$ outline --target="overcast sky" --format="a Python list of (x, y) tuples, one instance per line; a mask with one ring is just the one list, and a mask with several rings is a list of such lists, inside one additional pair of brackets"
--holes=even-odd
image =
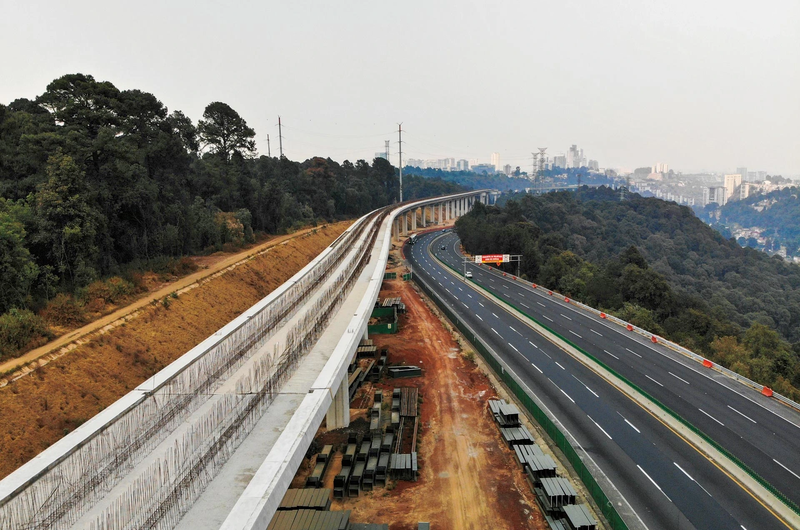
[(259, 152), (267, 153), (266, 134), (270, 135), (273, 156), (278, 150), (277, 115), (283, 116), (285, 154), (295, 161), (318, 155), (340, 160), (370, 159), (391, 139), (392, 163), (397, 163), (397, 122), (403, 122), (404, 158), (476, 158), (488, 163), (491, 152), (501, 153), (501, 162), (530, 168), (530, 151), (547, 146), (549, 154), (561, 154), (575, 143), (603, 167), (633, 168), (665, 162), (678, 171), (731, 171), (740, 166), (787, 175), (800, 175), (800, 0), (677, 0), (646, 2), (642, 0), (478, 1), (471, 0), (210, 2), (205, 0), (158, 2), (0, 0), (0, 103), (41, 94), (51, 80), (76, 71), (113, 82), (120, 89), (136, 88), (153, 93), (171, 110), (182, 110), (196, 122), (209, 102), (222, 100), (238, 111), (257, 132)]

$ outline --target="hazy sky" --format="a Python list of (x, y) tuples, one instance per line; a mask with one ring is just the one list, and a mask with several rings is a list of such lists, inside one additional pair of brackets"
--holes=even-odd
[(661, 161), (678, 170), (733, 170), (736, 166), (800, 176), (800, 0), (721, 1), (715, 0), (475, 1), (471, 0), (210, 2), (201, 0), (154, 2), (0, 0), (0, 103), (40, 95), (55, 77), (80, 71), (125, 89), (136, 88), (154, 93), (170, 110), (181, 110), (197, 121), (208, 103), (218, 100), (230, 104), (257, 130), (259, 151), (266, 154), (266, 135), (270, 134), (273, 156), (278, 152), (277, 115), (283, 116), (285, 155), (298, 161), (317, 154), (338, 160), (370, 158), (391, 139), (392, 162), (397, 163), (397, 122), (404, 122), (404, 158), (476, 158), (488, 162), (491, 151), (501, 153), (501, 162), (530, 168), (530, 151), (547, 146), (550, 154), (564, 153), (573, 142), (604, 167), (633, 168)]

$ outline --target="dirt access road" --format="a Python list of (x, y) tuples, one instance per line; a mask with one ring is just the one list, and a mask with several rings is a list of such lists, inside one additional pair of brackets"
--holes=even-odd
[[(384, 282), (380, 297), (401, 296), (408, 312), (401, 316), (400, 332), (395, 335), (371, 335), (377, 347), (389, 349), (389, 365), (405, 364), (423, 366), (423, 377), (410, 379), (383, 379), (376, 387), (385, 389), (384, 394), (395, 386), (418, 386), (423, 399), (418, 447), (420, 474), (418, 482), (400, 481), (370, 492), (362, 492), (359, 497), (333, 501), (332, 509), (353, 510), (351, 520), (359, 522), (389, 523), (391, 530), (416, 530), (418, 522), (427, 521), (436, 529), (547, 529), (531, 490), (511, 450), (506, 447), (488, 410), (487, 400), (497, 396), (488, 379), (460, 348), (455, 339), (421, 298), (410, 282), (396, 280)], [(338, 457), (326, 476), (331, 480), (342, 466)], [(350, 410), (354, 417), (364, 417), (364, 410)], [(388, 268), (402, 278), (400, 267)], [(392, 255), (397, 264), (397, 251)]]
[[(45, 362), (61, 356), (75, 348), (89, 335), (101, 330), (108, 330), (118, 325), (155, 300), (160, 300), (174, 292), (184, 291), (189, 288), (195, 287), (204, 281), (290, 240), (303, 236), (322, 227), (305, 229), (291, 234), (274, 237), (265, 242), (238, 253), (227, 255), (205, 257), (198, 260), (207, 266), (203, 269), (179, 279), (155, 291), (148, 293), (134, 302), (77, 329), (70, 331), (40, 347), (32, 350), (17, 358), (0, 363), (0, 374), (9, 374), (25, 365), (46, 356)], [(351, 224), (351, 220), (332, 224), (340, 232)], [(29, 368), (34, 369), (38, 364)]]

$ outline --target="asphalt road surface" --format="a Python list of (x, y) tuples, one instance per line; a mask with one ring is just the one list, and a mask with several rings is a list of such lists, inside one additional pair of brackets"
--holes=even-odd
[[(787, 528), (780, 520), (728, 476), (671, 430), (584, 365), (537, 333), (527, 324), (472, 288), (449, 269), (436, 262), (432, 254), (460, 270), (463, 266), (457, 249), (458, 241), (455, 235), (436, 232), (421, 236), (417, 244), (406, 247), (406, 254), (416, 275), (432, 289), (477, 333), (546, 404), (626, 499), (647, 528), (752, 529)], [(532, 316), (591, 352), (607, 350), (606, 358), (638, 367), (636, 383), (643, 378), (686, 403), (704, 394), (703, 417), (719, 415), (731, 422), (720, 427), (736, 428), (740, 420), (751, 424), (769, 415), (763, 424), (775, 427), (773, 442), (784, 439), (795, 444), (786, 428), (797, 428), (772, 412), (761, 412), (761, 416), (744, 418), (750, 410), (738, 401), (716, 402), (714, 408), (707, 404), (719, 400), (715, 395), (725, 388), (709, 379), (705, 389), (694, 389), (688, 367), (670, 360), (654, 350), (651, 346), (611, 330), (608, 322), (588, 323), (592, 318), (579, 316), (574, 308), (525, 289), (520, 282), (513, 282), (477, 266), (470, 266), (475, 283), (494, 291), (527, 312), (535, 306), (540, 312)], [(793, 474), (798, 454), (784, 456), (785, 463), (775, 458)], [(721, 411), (728, 405), (737, 409), (724, 417)], [(717, 422), (708, 417), (701, 427)], [(622, 356), (629, 348), (631, 360)], [(550, 326), (563, 319), (558, 328)]]

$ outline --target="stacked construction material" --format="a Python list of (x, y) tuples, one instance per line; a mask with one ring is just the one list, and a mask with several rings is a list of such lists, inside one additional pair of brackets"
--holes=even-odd
[(414, 387), (402, 387), (400, 395), (400, 417), (417, 417), (418, 393), (418, 388)]
[(396, 378), (405, 378), (418, 377), (422, 375), (421, 367), (416, 366), (390, 366), (388, 370), (389, 377)]
[(350, 515), (350, 511), (323, 511), (299, 509), (301, 510), (290, 510), (278, 511), (275, 515), (266, 530), (305, 530), (309, 529), (322, 530), (348, 530), (351, 526), (349, 521)]
[(322, 485), (323, 478), (329, 464), (332, 451), (332, 445), (326, 445), (321, 452), (317, 455), (315, 467), (311, 474), (306, 480), (306, 488), (320, 488)]
[(557, 467), (551, 456), (545, 454), (535, 442), (529, 431), (520, 424), (519, 411), (515, 405), (507, 403), (503, 400), (489, 400), (489, 407), (504, 440), (515, 452), (517, 460), (522, 466), (541, 506), (547, 522), (553, 530), (595, 530), (597, 524), (584, 504), (577, 504), (577, 494), (568, 479), (557, 476)]
[(330, 498), (331, 490), (327, 489), (288, 489), (277, 510), (295, 510), (299, 509), (328, 510), (331, 503)]
[(370, 412), (370, 432), (375, 435), (379, 435), (382, 430), (381, 418), (382, 420), (381, 408), (382, 402), (375, 402)]
[(400, 297), (391, 297), (384, 299), (381, 305), (383, 307), (396, 307), (398, 313), (405, 313), (406, 307), (402, 302)]
[(379, 457), (376, 471), (375, 476), (375, 482), (376, 484), (385, 486), (386, 482), (390, 457), (391, 456), (389, 452), (381, 452)]
[(504, 440), (512, 449), (517, 445), (532, 445), (535, 443), (531, 434), (525, 426), (520, 426), (516, 427), (500, 427), (501, 434)]
[(353, 467), (351, 463), (347, 465), (343, 465), (341, 470), (334, 478), (334, 483), (333, 494), (334, 498), (344, 498), (348, 491), (350, 477)]
[(544, 478), (555, 477), (557, 474), (557, 468), (555, 463), (551, 456), (544, 454), (542, 450), (536, 445), (516, 445), (514, 448), (518, 461), (523, 467), (530, 481), (532, 486), (539, 483), (540, 479)]
[(363, 339), (360, 343), (356, 350), (357, 354), (357, 358), (372, 358), (376, 357), (377, 351), (377, 347), (373, 343), (372, 339)]
[(515, 427), (520, 425), (518, 408), (513, 404), (506, 403), (504, 400), (490, 400), (489, 403), (491, 411), (497, 423), (502, 427)]
[(416, 480), (418, 471), (417, 456), (416, 451), (409, 454), (391, 454), (389, 462), (389, 470), (392, 477), (393, 478), (401, 480)]

